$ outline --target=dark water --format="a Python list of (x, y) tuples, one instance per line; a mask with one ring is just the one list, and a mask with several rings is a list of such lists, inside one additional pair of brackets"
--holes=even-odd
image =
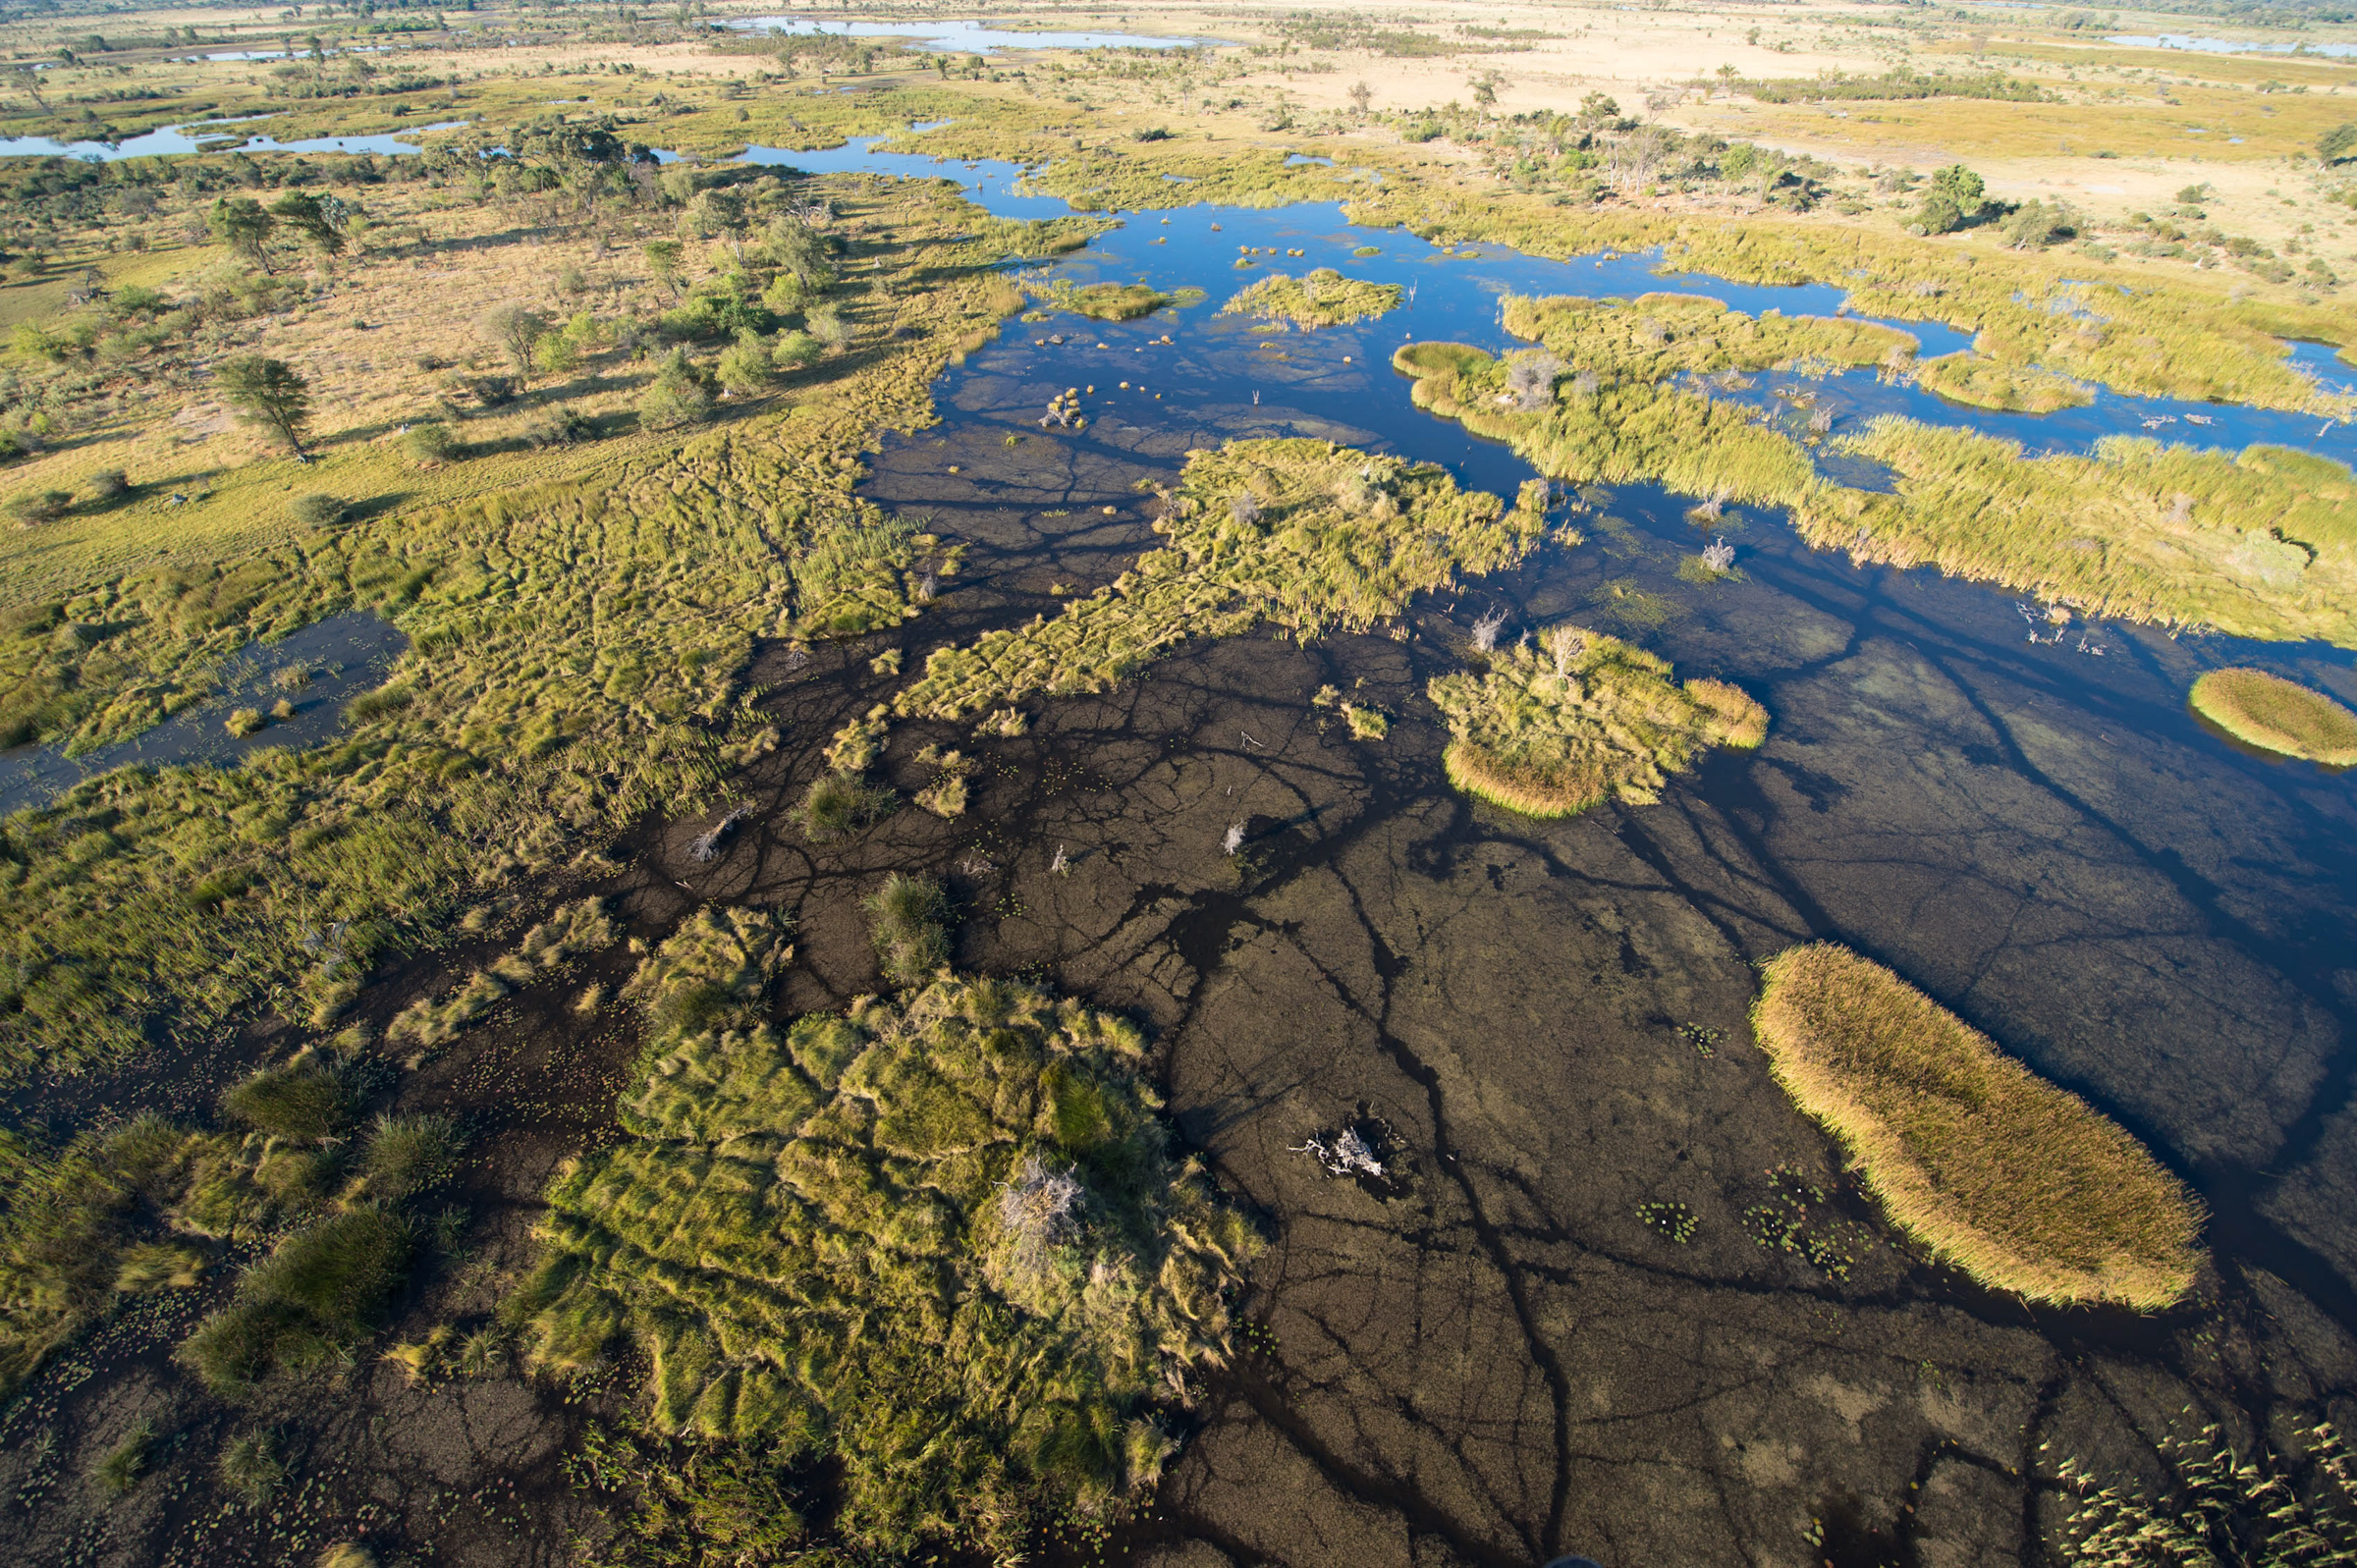
[[(1274, 1235), (1253, 1303), (1283, 1344), (1218, 1395), (1135, 1544), (1150, 1562), (1324, 1560), (1323, 1551), (1507, 1564), (1577, 1547), (1613, 1563), (1785, 1561), (1817, 1519), (1824, 1561), (2031, 1561), (2057, 1522), (2051, 1468), (2067, 1452), (2128, 1472), (2171, 1421), (2246, 1424), (2316, 1403), (2357, 1361), (2357, 1117), (2349, 1110), (2357, 830), (2349, 777), (2247, 754), (2203, 728), (2183, 700), (2201, 670), (2255, 663), (2357, 701), (2349, 652), (2070, 622), (1988, 587), (1808, 551), (1779, 515), (1736, 509), (1698, 526), (1687, 500), (1638, 485), (1580, 497), (1583, 542), (1415, 606), (1398, 632), (1303, 646), (1255, 636), (1190, 648), (1112, 696), (1038, 703), (1031, 737), (987, 743), (976, 813), (930, 849), (969, 898), (963, 961), (1041, 973), (1154, 1025), (1182, 1125)], [(975, 546), (970, 573), (908, 635), (911, 668), (932, 644), (1045, 612), (1152, 549), (1136, 492), (1223, 438), (1303, 434), (1442, 462), (1464, 484), (1510, 496), (1532, 471), (1509, 452), (1414, 410), (1387, 356), (1399, 341), (1450, 338), (1502, 349), (1501, 294), (1694, 289), (1745, 308), (1831, 309), (1836, 296), (1651, 275), (1643, 257), (1552, 263), (1350, 229), (1324, 207), (1136, 216), (1052, 275), (1206, 288), (1205, 303), (1126, 324), (1019, 319), (937, 386), (940, 425), (885, 445), (864, 493)], [(1889, 1230), (1744, 1043), (1752, 962), (1815, 937), (1874, 955), (2135, 1131), (2210, 1202), (2213, 1267), (2193, 1300), (2162, 1316), (2025, 1308), (1931, 1266)], [(1424, 681), (1461, 666), (1469, 623), (1496, 607), (1512, 636), (1568, 620), (1617, 633), (1761, 697), (1775, 721), (1757, 755), (1717, 754), (1659, 803), (1538, 824), (1469, 803), (1447, 786)], [(1271, 332), (1215, 311), (1234, 286), (1322, 264), (1413, 288), (1412, 304), (1353, 329)], [(1298, 1147), (1353, 1115), (1395, 1128), (1410, 1174), (1398, 1198), (1325, 1181)], [(2063, 447), (2122, 428), (2119, 399), (2055, 421), (1943, 415)], [(1390, 740), (1353, 743), (1308, 697), (1331, 683), (1394, 714)], [(1736, 546), (1740, 581), (1691, 582), (1678, 568), (1715, 535)], [(1692, 1241), (1672, 1246), (1641, 1225), (1638, 1205), (1675, 1199), (1697, 1217)], [(2251, 411), (2219, 409), (2206, 444), (2294, 437)], [(1037, 417), (1066, 387), (1084, 387), (1085, 432), (1042, 432)], [(1018, 172), (950, 167), (998, 208)], [(1761, 1240), (1769, 1231), (1823, 1240), (1823, 1267)]]
[[(214, 694), (135, 738), (68, 758), (59, 746), (24, 747), (0, 753), (0, 815), (46, 801), (82, 779), (131, 764), (158, 767), (195, 763), (234, 764), (256, 747), (307, 748), (325, 743), (338, 732), (343, 702), (380, 683), (408, 644), (406, 635), (368, 610), (354, 610), (314, 622), (273, 643), (255, 643), (225, 660)], [(228, 733), (224, 720), (236, 708), (254, 707), (267, 713), (282, 699), (293, 705), (294, 714), (241, 739)]]

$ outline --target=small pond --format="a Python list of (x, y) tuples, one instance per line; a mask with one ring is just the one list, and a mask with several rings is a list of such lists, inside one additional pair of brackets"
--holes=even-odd
[[(301, 750), (325, 743), (339, 732), (342, 707), (351, 697), (378, 685), (409, 644), (406, 635), (369, 610), (353, 610), (316, 622), (273, 643), (252, 643), (225, 662), (217, 693), (132, 739), (68, 758), (58, 746), (23, 747), (0, 753), (0, 815), (45, 801), (87, 777), (128, 765), (158, 767), (194, 763), (232, 764), (264, 745)], [(295, 711), (246, 737), (231, 736), (224, 723), (231, 711), (250, 707), (266, 712), (285, 699)]]

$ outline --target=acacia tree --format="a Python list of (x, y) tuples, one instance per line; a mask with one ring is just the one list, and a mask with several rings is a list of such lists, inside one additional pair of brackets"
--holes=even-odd
[(344, 230), (350, 214), (345, 202), (333, 194), (316, 195), (307, 191), (294, 190), (283, 195), (267, 209), (269, 216), (294, 231), (306, 243), (329, 258), (339, 254), (346, 244)]
[(218, 198), (207, 216), (207, 226), (216, 240), (226, 244), (237, 254), (261, 267), (266, 274), (271, 272), (265, 246), (276, 227), (277, 220), (252, 197), (237, 196)]
[(1347, 96), (1355, 116), (1362, 119), (1368, 114), (1373, 92), (1367, 82), (1361, 81), (1356, 82), (1348, 89)]
[(306, 456), (301, 437), (309, 416), (309, 401), (306, 381), (283, 361), (255, 354), (222, 361), (215, 370), (215, 381), (224, 399), (242, 419), (266, 429), (283, 441), (298, 458)]
[(483, 317), (481, 326), (484, 336), (507, 354), (521, 380), (528, 383), (532, 375), (540, 340), (548, 331), (548, 323), (536, 313), (521, 306), (510, 304), (496, 307)]

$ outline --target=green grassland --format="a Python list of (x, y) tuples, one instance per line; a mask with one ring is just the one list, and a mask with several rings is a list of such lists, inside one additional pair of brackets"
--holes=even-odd
[(1515, 364), (1458, 345), (1408, 345), (1394, 354), (1419, 406), (1513, 446), (1546, 473), (1577, 482), (1658, 481), (1686, 493), (1789, 509), (1802, 534), (1816, 547), (2005, 583), (2098, 614), (2216, 628), (2261, 639), (2318, 638), (2357, 647), (2357, 487), (2345, 465), (2282, 449), (2256, 448), (2234, 455), (2110, 437), (2087, 456), (2056, 454), (2027, 460), (2013, 441), (1888, 416), (1839, 441), (1843, 449), (1886, 464), (1896, 474), (1895, 494), (1864, 492), (1822, 480), (1799, 442), (1756, 423), (1747, 410), (1656, 381), (1665, 368), (1756, 367), (1781, 349), (1836, 362), (1863, 362), (1877, 330), (1846, 322), (1793, 323), (1769, 336), (1739, 313), (1697, 307), (1676, 317), (1646, 304), (1507, 300), (1507, 330), (1539, 340), (1553, 356), (1544, 397), (1514, 391)]
[(1835, 1133), (1891, 1217), (1946, 1261), (1995, 1288), (2056, 1303), (2118, 1302), (2148, 1311), (2169, 1306), (2190, 1290), (2200, 1267), (2201, 1205), (2133, 1137), (2069, 1093), (2045, 1082), (2001, 1053), (1993, 1043), (1883, 967), (1829, 943), (1788, 949), (1767, 963), (1752, 1023), (1777, 1078), (1800, 1108)]
[(1307, 640), (1337, 628), (1361, 629), (1401, 613), (1412, 595), (1511, 566), (1544, 537), (1544, 504), (1528, 493), (1511, 509), (1484, 492), (1461, 492), (1444, 469), (1306, 439), (1237, 441), (1192, 457), (1155, 526), (1170, 543), (1143, 556), (1111, 585), (1068, 605), (1062, 616), (984, 634), (970, 645), (939, 648), (893, 702), (900, 715), (956, 719), (1040, 694), (1065, 695), (1106, 690), (1193, 636), (1232, 636), (1267, 620)]
[[(958, 977), (936, 966), (905, 974), (902, 992), (780, 1027), (764, 1019), (760, 992), (789, 954), (778, 922), (753, 912), (703, 910), (648, 958), (632, 988), (649, 1018), (642, 1080), (621, 1105), (622, 1142), (569, 1164), (551, 1189), (544, 1260), (511, 1306), (540, 1366), (578, 1370), (628, 1346), (639, 1352), (649, 1432), (769, 1454), (769, 1464), (840, 1467), (832, 1535), (862, 1557), (965, 1547), (1003, 1554), (1023, 1544), (1033, 1524), (1059, 1515), (1102, 1520), (1152, 1484), (1175, 1444), (1157, 1409), (1183, 1399), (1191, 1377), (1233, 1355), (1228, 1301), (1257, 1241), (1191, 1164), (1175, 1159), (1144, 1071), (1145, 1041), (1128, 1023), (1017, 983)], [(883, 899), (879, 946), (909, 940), (937, 893), (914, 884)]]
[(1484, 672), (1435, 677), (1427, 694), (1447, 719), (1453, 739), (1443, 759), (1451, 780), (1461, 789), (1527, 816), (1570, 816), (1612, 796), (1631, 804), (1655, 804), (1671, 774), (1685, 770), (1712, 744), (1756, 748), (1765, 738), (1769, 716), (1759, 704), (1729, 683), (1707, 679), (1673, 682), (1668, 662), (1622, 641), (1566, 624), (1550, 628), (1536, 649), (1522, 644), (1492, 658)]
[[(754, 638), (842, 636), (911, 616), (916, 573), (941, 556), (930, 537), (852, 499), (860, 449), (879, 428), (914, 429), (931, 419), (927, 386), (950, 356), (978, 341), (1015, 301), (989, 264), (1006, 253), (944, 189), (836, 182), (847, 239), (888, 231), (835, 297), (865, 341), (711, 429), (622, 454), (599, 471), (501, 491), (496, 466), (474, 476), (490, 493), (453, 505), (366, 516), (331, 537), (94, 588), (20, 619), (22, 692), (46, 733), (119, 734), (157, 716), (199, 684), (202, 662), (236, 639), (364, 603), (396, 619), (412, 643), (386, 689), (354, 708), (344, 739), (306, 754), (265, 752), (239, 769), (122, 770), (7, 821), (0, 878), (16, 935), (0, 1062), (69, 1069), (129, 1047), (152, 1027), (201, 1028), (263, 997), (284, 1013), (324, 1023), (379, 951), (431, 940), (441, 921), (519, 876), (583, 861), (614, 827), (651, 810), (693, 810), (720, 788), (734, 756), (771, 742), (742, 675)], [(107, 633), (85, 647), (70, 628), (88, 624)], [(344, 934), (322, 953), (316, 935), (334, 926)]]

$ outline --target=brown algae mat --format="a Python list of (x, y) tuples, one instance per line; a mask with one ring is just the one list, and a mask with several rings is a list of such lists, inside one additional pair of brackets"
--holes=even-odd
[(2270, 752), (2337, 767), (2357, 766), (2357, 714), (2324, 694), (2261, 670), (2238, 667), (2211, 672), (2196, 679), (2188, 698), (2194, 710), (2237, 739)]
[(1557, 817), (1574, 815), (1614, 794), (1632, 804), (1655, 804), (1669, 775), (1686, 769), (1713, 743), (1754, 749), (1765, 739), (1769, 716), (1757, 702), (1732, 685), (1707, 678), (1675, 683), (1670, 663), (1617, 639), (1567, 624), (1547, 631), (1538, 650), (1523, 645), (1494, 656), (1486, 673), (1446, 676), (1429, 682), (1428, 695), (1447, 718), (1453, 737), (1443, 758), (1450, 780), (1460, 789), (1526, 816)]
[(1992, 1042), (1891, 972), (1835, 944), (1791, 947), (1763, 966), (1764, 987), (1753, 1012), (1754, 1029), (1777, 1078), (1798, 1106), (1836, 1136), (1893, 1221), (1984, 1284), (2037, 1301), (2072, 1304), (2110, 1302), (2150, 1311), (2173, 1304), (2191, 1288), (2201, 1261), (2197, 1241), (2205, 1217), (2200, 1202), (2132, 1136), (2082, 1101), (2004, 1056)]

